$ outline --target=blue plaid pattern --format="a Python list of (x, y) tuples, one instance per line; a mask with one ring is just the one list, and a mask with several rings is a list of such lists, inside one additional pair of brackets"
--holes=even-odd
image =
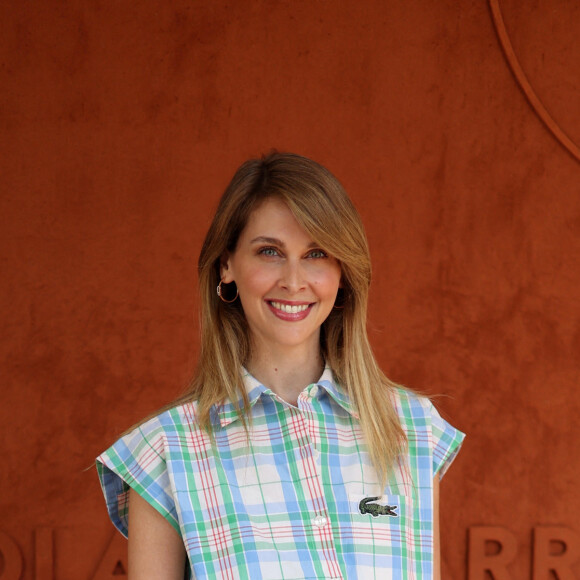
[(250, 400), (253, 421), (249, 441), (231, 402), (212, 409), (215, 443), (197, 426), (195, 402), (169, 409), (122, 438), (97, 459), (97, 467), (111, 519), (122, 534), (128, 535), (128, 489), (132, 487), (166, 518), (183, 538), (194, 579), (302, 580), (307, 579), (357, 579), (429, 580), (433, 574), (433, 476), (444, 474), (462, 444), (463, 434), (444, 421), (428, 399), (398, 388), (391, 396), (409, 440), (408, 453), (392, 468), (386, 488), (380, 490), (356, 414), (346, 393), (334, 382), (331, 371), (327, 368), (319, 381), (303, 390), (294, 408), (248, 374), (245, 379)]

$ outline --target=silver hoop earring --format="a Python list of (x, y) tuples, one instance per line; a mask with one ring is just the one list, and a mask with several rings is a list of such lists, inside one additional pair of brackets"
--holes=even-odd
[(220, 280), (216, 290), (217, 292), (218, 297), (225, 303), (232, 303), (236, 301), (238, 297), (239, 293), (237, 287), (236, 285), (236, 293), (234, 297), (234, 298), (229, 300), (225, 298), (223, 294), (223, 290), (222, 286), (223, 280)]

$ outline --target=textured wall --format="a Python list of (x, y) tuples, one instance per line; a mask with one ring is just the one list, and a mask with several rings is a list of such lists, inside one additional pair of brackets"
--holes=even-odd
[[(0, 525), (0, 580), (84, 580), (110, 577), (117, 559), (113, 550), (101, 560), (112, 534), (91, 462), (117, 433), (177, 394), (191, 373), (197, 349), (195, 264), (200, 244), (221, 191), (240, 161), (274, 147), (314, 157), (336, 173), (350, 192), (368, 228), (375, 269), (370, 318), (371, 340), (390, 377), (433, 394), (445, 415), (469, 435), (461, 455), (441, 485), (444, 577), (455, 580), (466, 578), (467, 528), (477, 525), (505, 527), (515, 538), (518, 550), (508, 569), (513, 579), (530, 579), (532, 528), (539, 525), (565, 526), (579, 533), (578, 387), (580, 376), (580, 164), (573, 146), (580, 143), (580, 5), (574, 0), (542, 2), (421, 0), (367, 1), (151, 1), (145, 3), (47, 0), (0, 3), (0, 249), (1, 284)], [(501, 9), (514, 54), (507, 60), (494, 23), (492, 7)], [(555, 137), (554, 128), (567, 135), (572, 146)], [(515, 80), (514, 61), (526, 75)]]

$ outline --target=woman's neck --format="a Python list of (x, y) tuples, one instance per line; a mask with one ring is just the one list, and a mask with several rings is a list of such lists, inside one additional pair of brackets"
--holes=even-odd
[(296, 405), (298, 396), (306, 386), (318, 380), (323, 372), (324, 362), (321, 352), (317, 351), (304, 357), (304, 352), (298, 353), (285, 352), (283, 356), (276, 356), (272, 353), (262, 353), (261, 355), (253, 356), (246, 366), (248, 371), (265, 386), (269, 388), (284, 400), (292, 405)]

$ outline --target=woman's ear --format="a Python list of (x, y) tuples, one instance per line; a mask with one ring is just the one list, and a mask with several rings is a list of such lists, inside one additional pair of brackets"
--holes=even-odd
[(229, 254), (224, 254), (220, 261), (220, 277), (224, 284), (228, 284), (234, 281), (233, 268), (232, 270), (231, 259)]

